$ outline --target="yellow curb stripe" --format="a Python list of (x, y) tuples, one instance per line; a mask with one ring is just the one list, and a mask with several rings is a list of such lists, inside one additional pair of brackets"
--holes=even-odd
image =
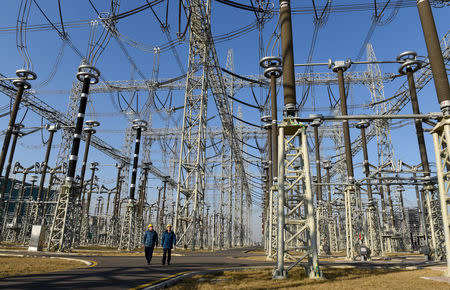
[(191, 271), (184, 271), (186, 272), (182, 272), (171, 275), (149, 283), (139, 285), (139, 286), (133, 288), (129, 288), (129, 290), (137, 290), (145, 288), (153, 285), (158, 284), (170, 279), (183, 275), (189, 273), (193, 272)]

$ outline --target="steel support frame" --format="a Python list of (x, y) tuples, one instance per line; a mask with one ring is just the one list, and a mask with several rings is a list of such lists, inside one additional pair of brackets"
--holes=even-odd
[(307, 276), (313, 279), (321, 278), (322, 274), (319, 268), (318, 259), (317, 232), (314, 214), (314, 202), (311, 181), (310, 164), (308, 152), (307, 141), (306, 126), (296, 121), (295, 118), (289, 118), (284, 120), (279, 127), (278, 142), (278, 173), (277, 234), (277, 263), (273, 273), (274, 279), (282, 279), (287, 277), (287, 271), (284, 267), (284, 261), (287, 250), (294, 250), (303, 249), (307, 252), (303, 258), (307, 258), (308, 262), (305, 269)]
[(449, 169), (450, 165), (450, 118), (448, 115), (436, 125), (432, 132), (436, 163), (437, 176), (439, 191), (439, 200), (441, 217), (443, 225), (443, 231), (439, 233), (439, 237), (444, 238), (445, 250), (445, 255), (447, 262), (447, 268), (445, 272), (446, 277), (450, 277), (450, 237), (449, 218), (450, 216), (448, 208), (450, 203), (450, 197), (449, 192), (450, 184), (449, 179), (450, 173)]

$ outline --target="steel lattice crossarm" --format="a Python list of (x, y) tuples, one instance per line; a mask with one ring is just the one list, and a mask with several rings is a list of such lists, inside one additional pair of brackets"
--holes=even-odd
[[(160, 79), (156, 81), (150, 79), (142, 80), (122, 80), (101, 82), (92, 86), (91, 93), (123, 92), (128, 92), (154, 90), (185, 90), (185, 75), (170, 79)], [(318, 85), (337, 84), (337, 78), (335, 73), (329, 72), (316, 72), (312, 73), (296, 73), (296, 85)], [(239, 90), (243, 88), (257, 85), (260, 86), (269, 87), (270, 84), (263, 75), (248, 75), (240, 76), (233, 73), (233, 85), (235, 90)], [(346, 83), (359, 84), (365, 84), (370, 81), (370, 77), (366, 71), (360, 72), (347, 72), (345, 76)], [(71, 92), (67, 90), (51, 90), (35, 91), (31, 90), (32, 93), (39, 94), (67, 94)], [(382, 74), (381, 80), (388, 83), (394, 79), (394, 74), (390, 73)], [(228, 70), (220, 69), (227, 73)], [(200, 76), (194, 76), (197, 80)], [(278, 80), (280, 86), (281, 80)], [(200, 87), (195, 88), (200, 90)]]
[[(33, 94), (29, 92), (25, 92), (21, 104), (44, 118), (50, 122), (64, 126), (73, 126), (72, 122), (65, 115), (37, 97)], [(121, 151), (111, 146), (101, 139), (95, 136), (91, 136), (91, 143), (95, 148), (109, 156), (115, 160), (123, 164), (130, 164), (130, 157), (123, 155)], [(0, 80), (0, 91), (12, 99), (14, 99), (16, 94), (16, 89), (11, 80)], [(167, 179), (170, 186), (176, 187), (176, 182), (171, 178), (167, 178), (167, 175), (162, 172), (154, 166), (150, 166), (149, 172), (163, 181)], [(6, 79), (6, 76), (0, 73), (0, 79)], [(82, 138), (85, 139), (85, 135), (83, 132)]]
[[(163, 140), (176, 139), (180, 139), (180, 133), (183, 128), (175, 127), (170, 128), (152, 128), (142, 134), (148, 137), (152, 140)], [(246, 127), (247, 128), (240, 129), (240, 133), (245, 139), (252, 138), (256, 138), (260, 139), (267, 138), (267, 133), (261, 129), (259, 130)], [(221, 139), (224, 133), (221, 127), (209, 127), (207, 133), (210, 138), (217, 139)]]

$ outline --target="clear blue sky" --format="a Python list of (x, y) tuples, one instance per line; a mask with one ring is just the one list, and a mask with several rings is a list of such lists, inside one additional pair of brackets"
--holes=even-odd
[[(80, 59), (67, 45), (55, 76), (47, 86), (39, 88), (39, 84), (48, 78), (62, 43), (56, 32), (51, 29), (27, 32), (28, 48), (38, 79), (32, 83), (35, 89), (42, 92), (39, 97), (62, 112), (67, 108), (68, 94), (44, 93), (48, 91), (61, 90), (70, 91)], [(334, 60), (355, 59), (371, 24), (372, 11), (332, 12), (326, 23), (319, 31), (313, 58), (313, 62), (326, 62), (330, 57)], [(383, 26), (377, 26), (371, 40), (378, 60), (393, 60), (400, 53), (407, 50), (417, 51), (419, 55), (426, 55), (426, 49), (416, 7), (401, 9), (391, 22)], [(235, 73), (244, 74), (259, 74), (258, 32), (254, 30), (240, 37), (216, 44), (220, 63), (224, 68), (228, 49), (233, 49)], [(123, 130), (127, 124), (126, 118), (117, 111), (108, 94), (93, 94), (91, 98), (94, 108), (88, 108), (88, 114), (96, 113), (101, 125), (97, 135), (117, 148), (123, 145), (123, 133), (115, 133), (110, 130)], [(146, 10), (121, 20), (116, 24), (121, 33), (151, 48), (167, 43), (167, 37), (161, 32), (160, 25), (150, 10)], [(115, 39), (112, 39), (96, 64), (104, 78), (111, 81), (115, 80), (140, 79), (139, 74), (134, 71)], [(255, 21), (254, 13), (226, 6), (212, 0), (212, 31), (215, 36), (243, 27)], [(313, 32), (313, 14), (293, 15), (295, 63), (306, 63)], [(15, 29), (11, 31), (0, 30), (0, 72), (9, 77), (13, 77), (16, 70), (21, 68), (23, 63), (16, 49)], [(410, 125), (391, 132), (397, 158), (411, 164), (419, 163), (414, 127)], [(27, 165), (43, 160), (44, 150), (39, 132), (20, 139), (15, 160)], [(87, 0), (74, 1), (62, 1), (62, 13), (64, 22), (97, 20), (97, 16)], [(153, 53), (126, 46), (131, 56), (147, 79), (151, 77), (154, 57)], [(159, 78), (172, 78), (182, 74), (169, 49), (160, 55)], [(20, 1), (5, 1), (0, 12), (0, 28), (15, 27)], [(429, 83), (418, 96), (422, 112), (439, 111), (433, 84)], [(86, 51), (89, 34), (89, 25), (66, 28), (71, 40), (82, 52)], [(449, 8), (433, 9), (440, 38), (450, 29)], [(350, 106), (370, 102), (370, 92), (363, 86), (353, 86), (348, 97)], [(53, 22), (59, 22), (57, 0), (36, 0)], [(169, 17), (170, 33), (174, 40), (178, 24), (177, 1), (170, 1)], [(100, 180), (110, 187), (114, 187), (115, 167), (101, 166), (99, 173)], [(277, 14), (265, 24), (262, 34), (264, 49), (277, 23)], [(317, 107), (329, 107), (328, 96), (324, 88), (316, 88), (314, 102)], [(112, 159), (93, 148), (89, 160), (105, 165), (116, 163)], [(158, 142), (152, 145), (151, 159), (164, 173), (168, 171), (163, 165)], [(47, 24), (45, 19), (32, 3), (28, 25)], [(258, 125), (260, 116), (255, 109), (242, 107), (244, 119)], [(400, 78), (385, 85), (385, 96), (390, 97), (406, 79)], [(30, 111), (23, 121), (27, 127), (40, 126), (41, 118)], [(185, 70), (187, 66), (188, 47), (186, 42), (176, 47)], [(149, 201), (154, 202), (158, 196), (155, 187), (162, 184), (153, 178), (149, 183)], [(167, 126), (162, 113), (152, 115), (152, 127), (163, 128)], [(144, 4), (143, 1), (121, 1), (120, 13)], [(251, 90), (242, 88), (235, 97), (254, 103)], [(172, 106), (182, 106), (184, 92), (174, 90)], [(155, 6), (155, 11), (164, 22), (165, 16), (165, 2)], [(108, 1), (92, 1), (100, 12), (108, 10)], [(208, 116), (213, 118), (217, 113), (212, 96), (209, 100)], [(179, 110), (175, 117), (169, 122), (169, 126), (181, 126), (180, 118), (183, 110)], [(397, 72), (397, 65), (381, 65), (382, 73)], [(370, 161), (376, 164), (376, 148), (373, 140), (370, 145)], [(311, 7), (311, 1), (292, 1), (292, 7)], [(434, 161), (431, 136), (426, 135), (430, 161)], [(257, 88), (254, 91), (259, 101), (265, 97), (267, 91)], [(217, 198), (217, 188), (207, 192), (209, 202)], [(139, 107), (144, 103), (147, 93), (139, 91)], [(333, 1), (333, 4), (356, 4), (362, 1)], [(217, 116), (209, 124), (216, 127), (221, 123)], [(7, 116), (0, 119), (0, 127), (6, 128)], [(50, 165), (54, 164), (58, 148), (54, 148)], [(157, 92), (161, 99), (166, 99), (168, 91)], [(359, 153), (353, 162), (358, 165), (363, 160)], [(8, 104), (9, 97), (0, 95), (4, 105)], [(354, 128), (351, 132), (353, 140), (360, 133)], [(322, 150), (325, 157), (335, 153), (331, 150)], [(361, 176), (363, 168), (356, 166), (357, 177)], [(55, 136), (55, 145), (60, 144), (60, 133)], [(248, 170), (254, 174), (260, 174), (252, 165)], [(407, 199), (413, 201), (412, 191), (408, 189)], [(338, 89), (332, 85), (333, 95), (338, 96)], [(401, 113), (411, 113), (410, 104)], [(253, 218), (259, 233), (259, 218)], [(312, 108), (312, 97), (304, 107)], [(299, 86), (297, 92), (299, 100), (303, 90)], [(124, 97), (131, 100), (132, 94), (124, 93)], [(324, 141), (324, 147), (331, 148), (329, 141)], [(359, 66), (355, 71), (363, 71), (367, 67)], [(257, 150), (247, 149), (250, 153), (258, 155)], [(19, 112), (19, 118), (23, 117), (25, 110)], [(325, 1), (315, 1), (320, 7)], [(327, 71), (324, 67), (314, 71)], [(239, 1), (247, 5), (251, 1)], [(273, 1), (277, 9), (279, 1)], [(311, 112), (304, 112), (301, 116), (306, 116)], [(255, 217), (260, 211), (255, 208)], [(254, 191), (261, 194), (261, 188)], [(235, 113), (239, 109), (235, 103)], [(215, 155), (212, 150), (207, 155)], [(80, 156), (84, 147), (82, 143)]]

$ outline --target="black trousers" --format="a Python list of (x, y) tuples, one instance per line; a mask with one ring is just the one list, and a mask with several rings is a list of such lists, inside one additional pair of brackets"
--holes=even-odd
[(148, 263), (150, 263), (152, 258), (153, 252), (154, 247), (145, 247), (145, 256)]
[(169, 248), (167, 249), (163, 249), (162, 265), (163, 264), (165, 264), (166, 260), (166, 255), (167, 257), (167, 263), (170, 264), (171, 258), (171, 249)]

